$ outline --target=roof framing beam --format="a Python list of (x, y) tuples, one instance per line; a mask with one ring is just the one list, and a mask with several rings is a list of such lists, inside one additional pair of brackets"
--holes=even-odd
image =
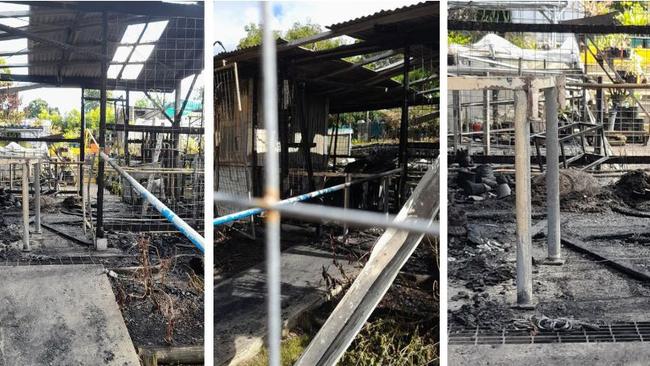
[(351, 64), (351, 65), (343, 69), (331, 72), (324, 74), (312, 79), (313, 80), (319, 80), (341, 74), (375, 62), (395, 55), (398, 53), (396, 50), (392, 50), (374, 56), (363, 60), (359, 62)]
[[(52, 86), (81, 87), (92, 89), (100, 89), (100, 84), (98, 78), (86, 77), (59, 77), (39, 75), (17, 75), (0, 73), (0, 81), (29, 82), (45, 84)], [(110, 90), (124, 90), (128, 89), (132, 91), (148, 91), (153, 88), (147, 86), (147, 83), (134, 80), (130, 80), (126, 81), (109, 79), (107, 87)], [(166, 82), (155, 82), (156, 91), (165, 92), (169, 92), (174, 90), (176, 84), (172, 81)]]
[(179, 4), (164, 2), (156, 2), (155, 6), (152, 6), (151, 2), (145, 1), (95, 1), (91, 2), (83, 1), (66, 1), (62, 2), (42, 1), (11, 1), (14, 3), (36, 6), (96, 13), (104, 11), (118, 13), (170, 17), (178, 17), (203, 18), (204, 14), (203, 6), (200, 1), (196, 4)]
[[(36, 34), (37, 33), (49, 33), (53, 32), (66, 31), (69, 27), (65, 27), (58, 25), (44, 25), (40, 26), (28, 25), (19, 27), (15, 27), (15, 29), (29, 32)], [(144, 22), (147, 17), (139, 16), (134, 16), (126, 18), (119, 18), (111, 19), (110, 22), (111, 26), (115, 26), (136, 24)], [(94, 18), (79, 24), (77, 28), (80, 30), (84, 29), (101, 27), (101, 21)], [(0, 32), (0, 40), (10, 40), (24, 38), (24, 37), (5, 32)], [(157, 19), (165, 19), (159, 17)]]
[(620, 25), (604, 25), (582, 24), (544, 24), (522, 23), (506, 23), (488, 22), (466, 21), (458, 21), (448, 20), (448, 29), (452, 31), (478, 31), (501, 32), (518, 32), (541, 33), (562, 33), (585, 34), (629, 34), (650, 35), (650, 27), (646, 26)]
[(68, 43), (58, 41), (38, 35), (28, 31), (19, 30), (19, 29), (2, 24), (0, 24), (0, 30), (16, 35), (33, 40), (33, 41), (49, 45), (54, 47), (63, 49), (65, 50), (78, 52), (80, 53), (92, 55), (100, 59), (105, 59), (110, 62), (110, 57), (101, 54), (85, 48), (72, 45)]

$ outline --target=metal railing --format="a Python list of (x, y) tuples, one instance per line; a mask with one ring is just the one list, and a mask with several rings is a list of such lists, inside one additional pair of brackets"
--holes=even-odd
[[(199, 233), (183, 220), (179, 217), (154, 195), (150, 192), (106, 154), (103, 151), (99, 151), (99, 157), (113, 168), (117, 172), (130, 183), (133, 189), (145, 200), (150, 204), (182, 234), (187, 238), (203, 253), (205, 252), (204, 245), (205, 240)], [(89, 137), (99, 146), (93, 135), (88, 131)]]
[[(401, 173), (402, 167), (388, 171), (370, 175), (355, 181), (351, 181), (352, 174), (346, 174), (346, 182), (336, 185), (296, 196), (279, 201), (277, 205), (283, 205), (301, 202), (314, 198), (343, 190), (345, 191), (344, 200), (344, 204), (346, 208), (349, 206), (349, 188), (355, 185), (361, 184), (373, 180), (383, 178), (383, 182), (386, 183), (386, 177)], [(250, 209), (218, 217), (213, 220), (213, 225), (218, 226), (235, 221), (247, 218), (252, 216), (260, 214), (266, 210), (260, 207), (256, 207)], [(215, 197), (219, 197), (219, 201), (227, 203), (237, 204), (241, 204), (241, 201), (233, 196), (226, 195), (216, 192)], [(388, 197), (386, 190), (386, 184), (381, 184), (384, 188), (384, 199)], [(384, 200), (384, 209), (387, 209), (387, 202)], [(229, 202), (229, 197), (232, 198), (232, 202)]]

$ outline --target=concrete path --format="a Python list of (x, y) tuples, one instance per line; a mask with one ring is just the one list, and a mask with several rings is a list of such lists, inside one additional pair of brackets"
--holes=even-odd
[[(216, 285), (214, 290), (215, 306), (215, 365), (238, 365), (256, 355), (262, 349), (266, 332), (266, 287), (265, 264), (262, 263), (254, 267)], [(295, 320), (306, 311), (321, 303), (328, 292), (323, 275), (323, 267), (332, 278), (343, 281), (343, 275), (334, 263), (332, 253), (306, 246), (296, 246), (283, 252), (281, 257), (282, 295), (282, 315), (285, 326), (290, 327)], [(359, 270), (343, 258), (338, 260), (346, 275), (354, 279)]]
[(116, 301), (108, 279), (99, 265), (47, 265), (39, 266), (0, 267), (0, 365), (140, 365), (138, 358)]
[(644, 342), (629, 342), (625, 343), (582, 343), (560, 344), (503, 345), (449, 346), (448, 359), (448, 366), (510, 366), (515, 365), (538, 366), (590, 365), (597, 366), (646, 366), (650, 357), (650, 347)]

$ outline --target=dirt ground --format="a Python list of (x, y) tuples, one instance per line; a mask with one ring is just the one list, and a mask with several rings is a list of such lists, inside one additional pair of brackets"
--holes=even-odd
[[(437, 241), (426, 237), (409, 261), (360, 333), (341, 360), (340, 365), (373, 364), (402, 364), (409, 357), (416, 360), (414, 364), (437, 364), (438, 322), (438, 250)], [(328, 249), (363, 264), (377, 239), (383, 231), (379, 229), (351, 230), (346, 242), (339, 237), (341, 227), (323, 227), (323, 234), (320, 239), (316, 237), (314, 229), (294, 224), (284, 225), (281, 237), (283, 250), (307, 242), (316, 247)], [(264, 235), (257, 235), (257, 240), (252, 240), (232, 229), (228, 229), (215, 236), (221, 240), (215, 247), (215, 282), (223, 280), (264, 260)], [(283, 364), (289, 365), (295, 362), (309, 342), (337, 304), (340, 296), (304, 315), (283, 342)], [(262, 353), (247, 365), (266, 365), (266, 356)], [(353, 283), (351, 277), (345, 287)]]
[[(449, 206), (449, 320), (450, 334), (478, 328), (495, 332), (505, 329), (532, 329), (540, 317), (563, 318), (600, 325), (629, 321), (646, 321), (645, 310), (650, 302), (650, 286), (608, 266), (606, 262), (576, 251), (563, 244), (562, 256), (567, 260), (562, 267), (542, 265), (546, 252), (546, 243), (544, 234), (533, 237), (533, 292), (537, 306), (531, 312), (513, 308), (515, 297), (515, 251), (514, 196), (499, 200), (489, 193), (479, 199), (467, 197), (457, 185), (454, 176), (450, 173)], [(650, 178), (645, 173), (633, 172), (613, 180), (597, 179), (585, 173), (574, 171), (562, 171), (561, 179), (562, 234), (578, 238), (593, 251), (603, 254), (609, 259), (628, 264), (640, 271), (650, 268), (650, 249), (643, 230), (647, 225), (643, 210), (650, 201)], [(532, 179), (533, 225), (545, 217), (543, 176)], [(620, 213), (634, 208), (635, 215)]]

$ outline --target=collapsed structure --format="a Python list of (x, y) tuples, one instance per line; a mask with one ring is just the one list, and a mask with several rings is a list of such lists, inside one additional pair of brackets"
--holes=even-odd
[[(96, 344), (83, 346), (95, 351), (84, 352), (72, 338), (67, 345), (51, 344), (36, 332), (57, 333), (64, 328), (90, 339), (80, 328), (95, 329), (102, 324), (86, 324), (63, 313), (74, 313), (70, 307), (51, 311), (64, 314), (56, 324), (50, 324), (49, 314), (38, 307), (50, 302), (67, 307), (77, 300), (60, 301), (52, 291), (34, 292), (31, 322), (24, 326), (33, 328), (39, 351), (26, 356), (18, 344), (16, 363), (35, 364), (46, 362), (95, 364), (100, 354), (105, 364), (139, 364), (136, 347), (143, 359), (148, 358), (139, 347), (170, 344), (194, 346), (194, 362), (202, 346), (202, 328), (187, 333), (183, 326), (173, 329), (174, 321), (202, 327), (202, 288), (189, 289), (188, 277), (199, 281), (200, 265), (180, 270), (164, 263), (199, 262), (203, 239), (198, 233), (203, 223), (203, 118), (199, 76), (203, 68), (203, 5), (141, 2), (31, 2), (0, 14), (23, 25), (0, 24), (0, 42), (6, 42), (0, 78), (3, 95), (58, 86), (63, 93), (80, 94), (78, 116), (62, 125), (43, 116), (0, 125), (0, 160), (4, 197), (11, 202), (12, 194), (22, 193), (22, 223), (4, 216), (3, 231), (22, 224), (21, 244), (8, 239), (1, 244), (4, 265), (59, 265), (50, 272), (60, 274), (62, 293), (66, 286), (89, 286), (71, 281), (70, 273), (96, 276), (103, 274), (94, 286), (107, 301), (89, 300), (86, 307), (105, 313), (108, 326), (119, 334), (97, 335)], [(159, 269), (177, 282), (163, 285), (151, 273)], [(140, 311), (149, 301), (157, 304), (154, 312), (145, 318)], [(171, 287), (187, 293), (185, 299), (167, 293)], [(125, 341), (117, 348), (107, 340), (114, 336)], [(12, 276), (13, 270), (5, 267), (0, 276)], [(189, 311), (181, 314), (173, 308), (180, 304)], [(24, 49), (13, 49), (12, 41), (24, 44)], [(135, 106), (135, 98), (146, 100), (146, 105)], [(5, 114), (21, 112), (12, 106)], [(10, 298), (19, 294), (4, 293)]]
[[(647, 320), (639, 311), (647, 306), (646, 290), (613, 290), (616, 296), (591, 285), (581, 270), (599, 278), (599, 283), (625, 283), (645, 289), (644, 260), (630, 261), (626, 257), (640, 255), (641, 248), (602, 242), (602, 236), (638, 223), (627, 208), (629, 198), (620, 206), (627, 182), (611, 186), (610, 177), (621, 177), (630, 166), (642, 167), (649, 162), (646, 144), (649, 118), (643, 92), (647, 87), (644, 43), (637, 42), (648, 32), (647, 27), (621, 24), (617, 11), (601, 15), (587, 13), (588, 2), (476, 2), (452, 1), (449, 5), (450, 50), (448, 59), (450, 196), (449, 231), (450, 280), (449, 292), (450, 364), (528, 363), (543, 353), (554, 352), (559, 363), (569, 349), (545, 343), (567, 342), (580, 343), (570, 349), (581, 349), (578, 364), (609, 361), (634, 363), (646, 356), (624, 352), (643, 348), (633, 343), (612, 351), (608, 346), (594, 347), (587, 344), (595, 339), (599, 342), (639, 341)], [(507, 344), (498, 355), (477, 344)], [(624, 304), (627, 296), (638, 296), (636, 305)], [(624, 44), (618, 34), (628, 34), (632, 42)], [(502, 228), (499, 233), (489, 228), (497, 222)], [(597, 228), (588, 223), (599, 222)]]
[[(217, 262), (228, 262), (229, 256), (245, 256), (249, 249), (235, 255), (230, 244), (240, 234), (255, 238), (257, 217), (269, 207), (242, 210), (247, 198), (268, 195), (269, 177), (279, 176), (280, 207), (283, 217), (293, 217), (304, 228), (304, 220), (343, 224), (344, 239), (351, 225), (390, 227), (402, 230), (387, 230), (380, 240), (387, 255), (368, 263), (342, 302), (316, 336), (297, 364), (334, 364), (344, 353), (425, 234), (437, 233), (431, 222), (438, 213), (437, 191), (438, 183), (438, 143), (435, 138), (438, 122), (439, 5), (434, 1), (388, 10), (327, 27), (327, 31), (297, 40), (276, 40), (274, 45), (277, 64), (278, 145), (266, 141), (274, 141), (265, 107), (277, 101), (263, 90), (263, 45), (220, 53), (215, 56), (215, 193), (217, 241), (215, 250), (224, 255)], [(255, 259), (240, 273), (218, 273), (215, 285), (215, 363), (220, 364), (237, 364), (253, 357), (260, 349), (264, 334), (268, 331), (270, 364), (277, 362), (280, 335), (275, 327), (282, 322), (293, 322), (309, 308), (322, 303), (343, 279), (334, 269), (342, 258), (337, 253), (329, 254), (321, 248), (322, 236), (312, 239), (303, 235), (302, 243), (280, 253), (281, 261), (274, 261), (276, 236), (266, 239), (268, 268), (282, 267), (267, 273), (268, 282), (258, 276), (264, 265)], [(382, 138), (378, 121), (366, 120), (354, 126), (343, 126), (342, 118), (353, 113), (399, 108), (401, 116), (397, 141)], [(259, 291), (267, 287), (282, 289), (282, 314), (264, 308), (264, 302), (250, 301), (248, 306), (240, 306), (242, 299), (260, 299), (265, 295)], [(313, 51), (310, 44), (343, 36), (351, 37), (357, 41)], [(378, 143), (349, 147), (353, 136), (380, 136)], [(340, 266), (340, 272), (351, 281), (359, 272), (350, 263)], [(268, 155), (278, 153), (279, 171), (267, 169)], [(280, 299), (270, 290), (268, 304), (279, 304)], [(398, 219), (371, 211), (400, 212)], [(301, 204), (302, 200), (326, 205)], [(340, 317), (355, 319), (349, 322), (339, 321)], [(414, 189), (418, 196), (408, 200)]]

